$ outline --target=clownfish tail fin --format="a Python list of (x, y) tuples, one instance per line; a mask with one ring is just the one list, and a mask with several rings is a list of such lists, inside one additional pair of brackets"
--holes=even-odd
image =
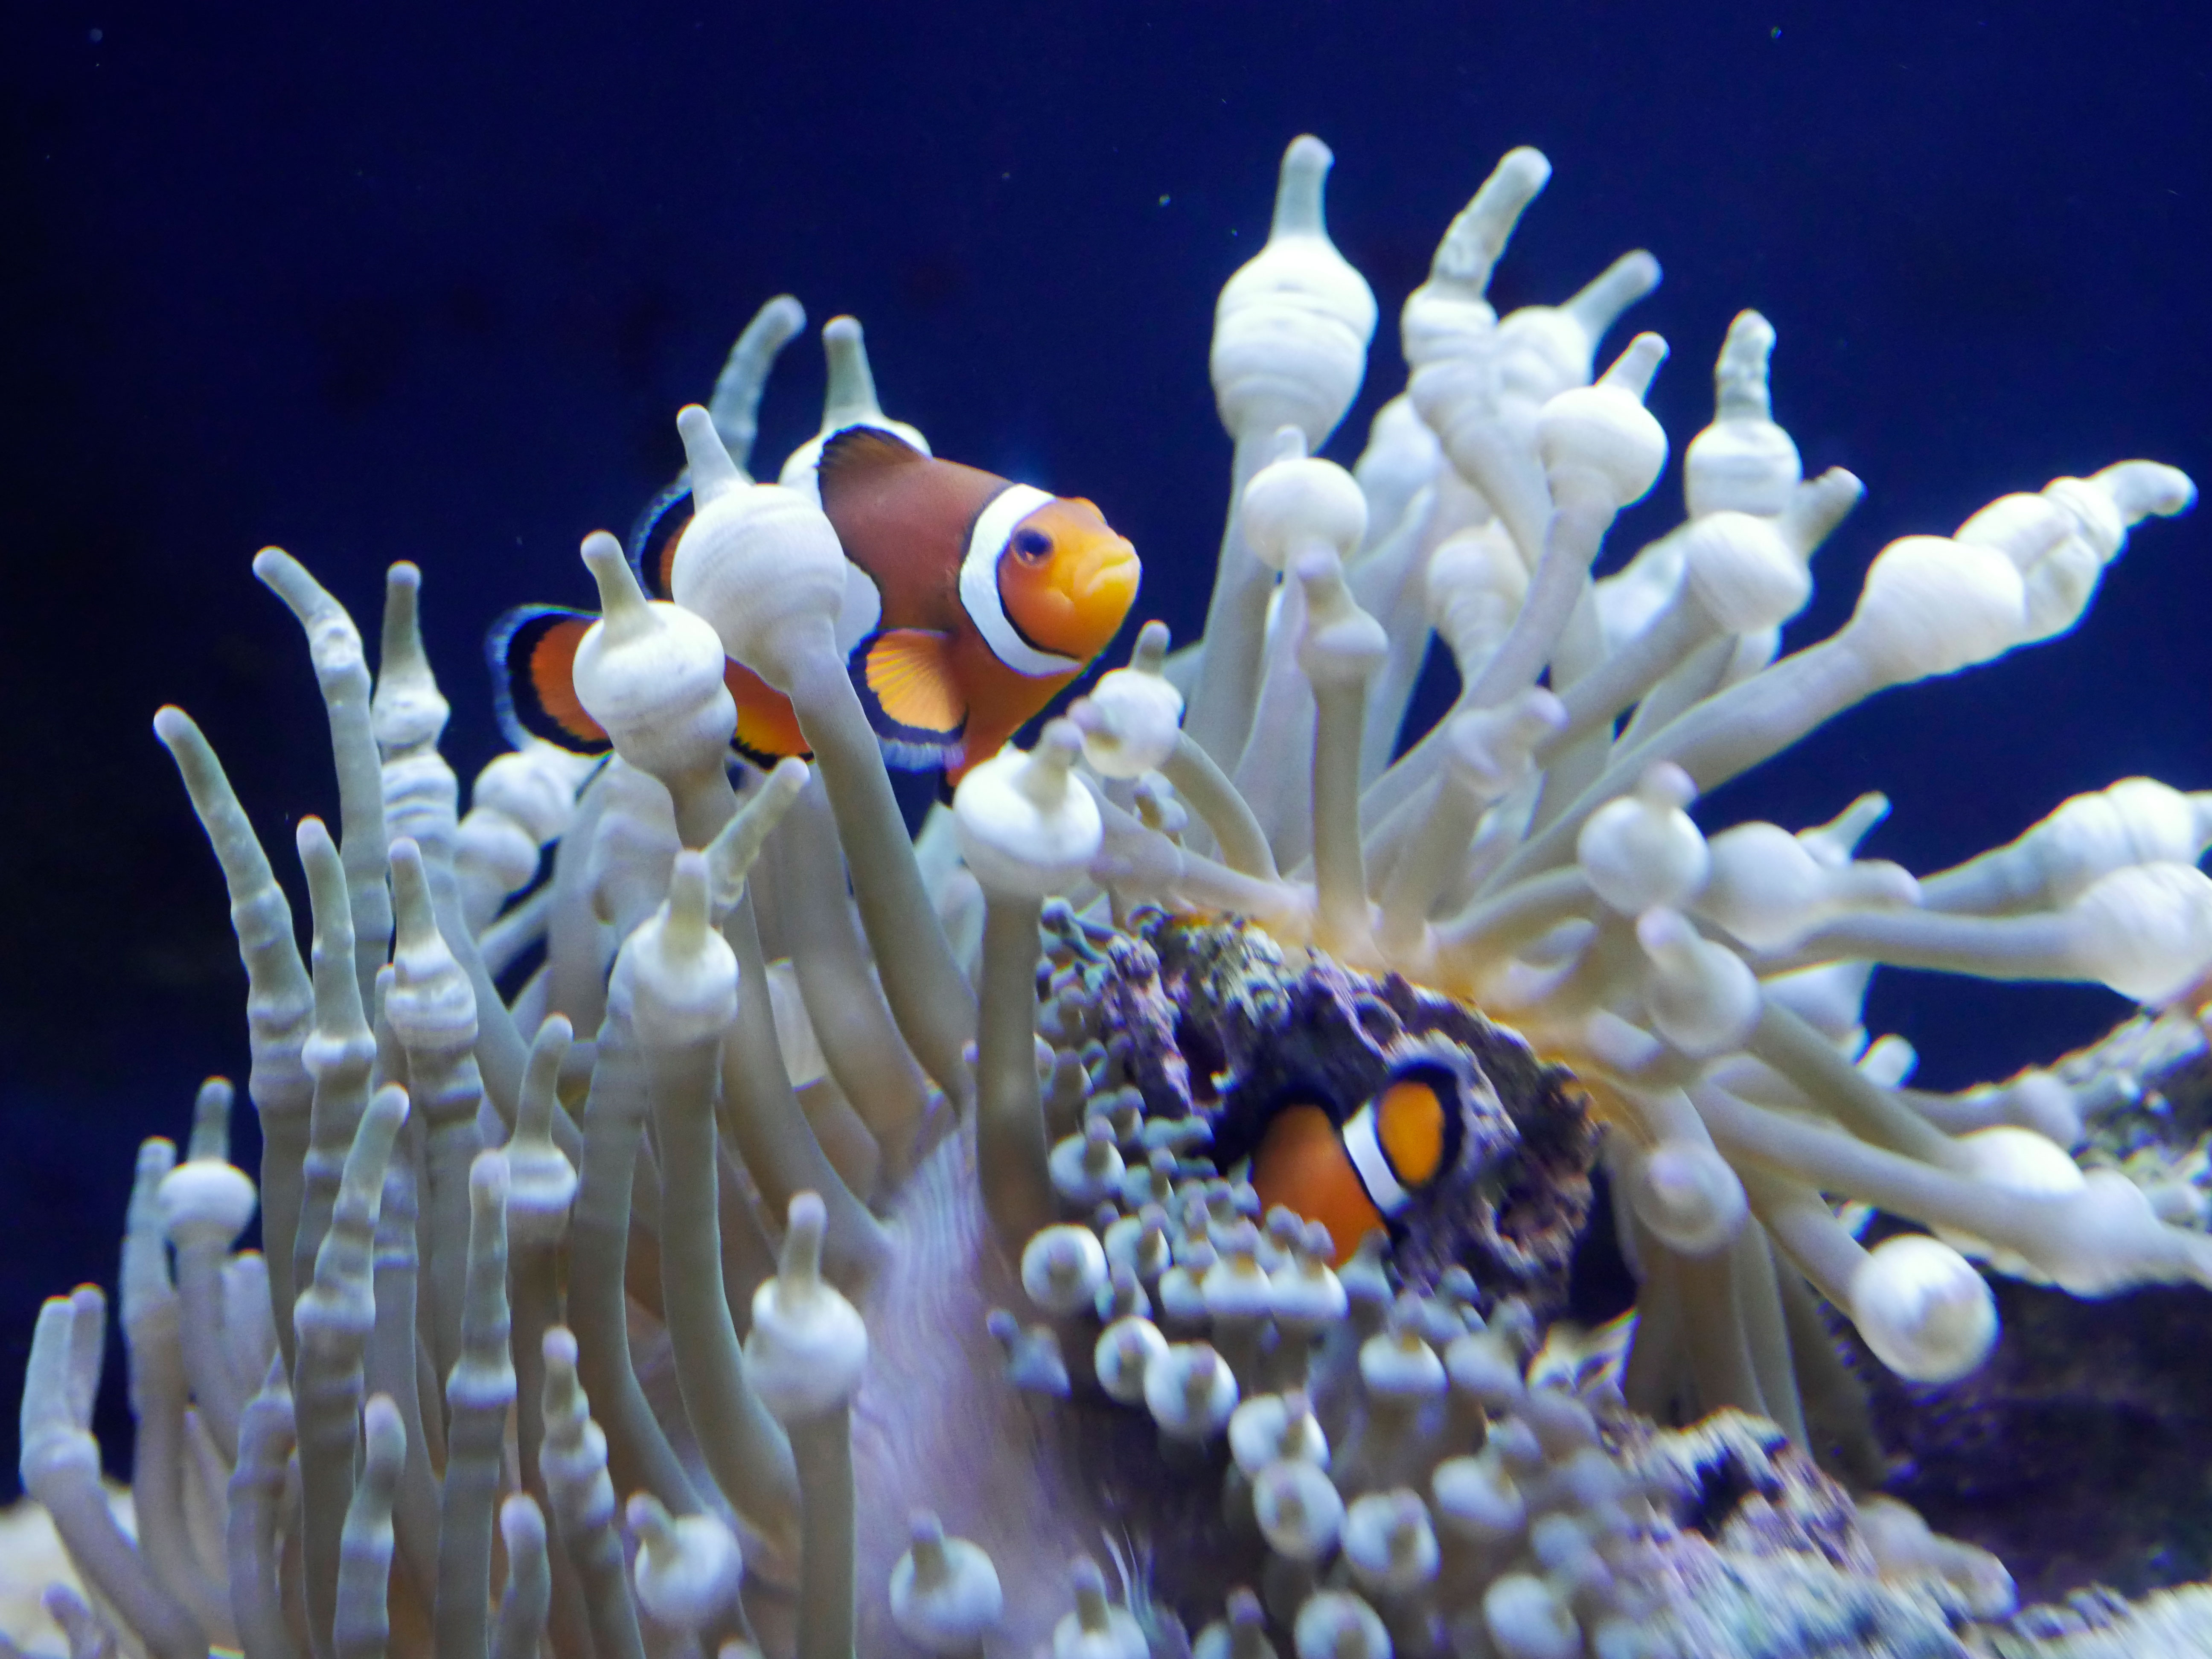
[(628, 542), (630, 561), (641, 586), (650, 599), (671, 599), (672, 562), (678, 541), (693, 517), (695, 508), (688, 470), (655, 494), (635, 521)]
[(486, 653), (494, 684), (496, 714), (503, 733), (519, 747), (533, 736), (578, 754), (601, 755), (611, 749), (605, 731), (584, 709), (574, 687), (574, 665), (578, 644), (598, 618), (591, 614), (550, 605), (527, 605), (510, 610), (496, 619), (487, 637)]
[(736, 708), (738, 718), (732, 746), (747, 760), (766, 769), (785, 757), (811, 760), (811, 753), (789, 701), (752, 671), (733, 659), (725, 659), (724, 679)]

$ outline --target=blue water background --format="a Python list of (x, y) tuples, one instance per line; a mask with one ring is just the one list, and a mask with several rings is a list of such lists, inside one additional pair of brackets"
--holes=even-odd
[[(174, 700), (205, 726), (283, 868), (297, 813), (334, 810), (322, 715), (295, 626), (246, 570), (258, 546), (288, 546), (370, 624), (389, 560), (422, 562), (429, 647), (455, 710), (446, 750), (465, 780), (498, 746), (478, 643), (490, 617), (518, 599), (591, 602), (576, 542), (630, 515), (678, 463), (672, 412), (706, 392), (735, 330), (774, 292), (864, 319), (884, 402), (951, 455), (1097, 501), (1147, 561), (1140, 614), (1195, 630), (1221, 522), (1227, 453), (1204, 373), (1213, 295), (1263, 239), (1279, 151), (1303, 130), (1335, 148), (1330, 226), (1383, 306), (1368, 391), (1330, 451), (1349, 462), (1376, 404), (1402, 384), (1393, 321), (1447, 222), (1508, 146), (1538, 144), (1558, 169), (1497, 276), (1499, 307), (1561, 299), (1628, 246), (1655, 250), (1667, 278), (1606, 348), (1648, 326), (1674, 344), (1652, 401), (1678, 446), (1710, 417), (1710, 362), (1731, 313), (1754, 304), (1777, 325), (1776, 405), (1808, 463), (1857, 471), (1869, 498), (1821, 556), (1799, 642), (1839, 623), (1872, 551), (1899, 533), (1947, 530), (1996, 495), (2139, 453), (2212, 474), (2212, 110), (2202, 9), (2171, 3), (1910, 4), (1204, 3), (982, 7), (125, 5), (44, 0), (0, 15), (1, 675), (11, 763), (0, 813), (8, 908), (0, 1002), (0, 1401), (12, 1401), (38, 1297), (113, 1271), (135, 1139), (184, 1131), (198, 1078), (245, 1068), (242, 988), (217, 874), (148, 720)], [(1931, 870), (2009, 836), (2067, 794), (2137, 771), (2212, 786), (2212, 522), (2202, 515), (2143, 535), (2075, 635), (1959, 679), (1882, 696), (1713, 802), (1712, 818), (1823, 819), (1868, 787), (1898, 804), (1869, 851)], [(1912, 1036), (1939, 1085), (2002, 1073), (2094, 1035), (2121, 1010), (2106, 995), (1883, 976), (1875, 1024)], [(788, 352), (763, 412), (762, 455), (773, 459), (813, 429), (823, 373), (811, 341)], [(1674, 472), (1610, 544), (1616, 560), (1680, 516)], [(100, 1413), (113, 1462), (127, 1443), (117, 1352)]]

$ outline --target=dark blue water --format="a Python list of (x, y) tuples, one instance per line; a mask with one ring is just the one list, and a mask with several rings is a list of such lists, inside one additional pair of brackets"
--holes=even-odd
[[(0, 981), (0, 1401), (11, 1401), (37, 1298), (90, 1276), (109, 1280), (135, 1139), (184, 1130), (198, 1078), (244, 1067), (242, 992), (219, 880), (148, 720), (167, 700), (201, 719), (275, 849), (297, 812), (332, 809), (319, 708), (292, 622), (247, 574), (256, 548), (283, 544), (368, 618), (391, 559), (424, 565), (429, 643), (456, 708), (448, 750), (465, 778), (498, 747), (477, 642), (493, 615), (521, 599), (590, 603), (575, 544), (592, 527), (621, 527), (678, 461), (672, 412), (706, 392), (735, 330), (774, 292), (865, 320), (885, 404), (950, 455), (1096, 499), (1147, 559), (1140, 613), (1195, 629), (1222, 513), (1227, 452), (1204, 374), (1213, 294), (1264, 236), (1277, 157), (1301, 130), (1334, 146), (1331, 226), (1383, 304), (1369, 391), (1334, 448), (1349, 461), (1374, 404), (1401, 384), (1392, 319), (1447, 221), (1509, 145), (1538, 144), (1557, 167), (1492, 289), (1501, 307), (1560, 298), (1630, 246), (1656, 252), (1667, 281), (1630, 319), (1674, 345), (1653, 401), (1679, 446), (1710, 415), (1710, 362), (1730, 314), (1755, 304), (1777, 325), (1776, 404), (1813, 470), (1848, 464), (1869, 496), (1815, 568), (1822, 592), (1792, 638), (1817, 637), (1845, 615), (1863, 562), (1895, 534), (1948, 529), (1994, 495), (2139, 453), (2212, 474), (2212, 122), (2205, 25), (2179, 4), (1316, 4), (1033, 7), (1021, 21), (947, 7), (163, 7), (46, 0), (0, 17), (0, 666), (12, 766), (0, 803), (8, 911)], [(1724, 794), (1716, 817), (1824, 818), (1866, 787), (1898, 803), (1870, 850), (1929, 870), (2009, 836), (2063, 796), (2136, 771), (2212, 785), (2212, 521), (2203, 516), (2142, 535), (2076, 635), (1953, 682), (1888, 695)], [(2092, 1036), (2118, 1012), (2107, 997), (1893, 978), (1876, 996), (1877, 1024), (1911, 1034), (1937, 1084), (1999, 1073)], [(763, 416), (769, 459), (813, 429), (822, 373), (812, 345), (790, 352)], [(1623, 553), (1679, 515), (1673, 477), (1615, 538)]]

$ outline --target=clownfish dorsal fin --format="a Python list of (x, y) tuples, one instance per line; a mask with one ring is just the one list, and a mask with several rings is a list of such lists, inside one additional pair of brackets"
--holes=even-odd
[(951, 635), (932, 630), (896, 628), (871, 635), (856, 647), (850, 659), (851, 677), (889, 758), (901, 766), (920, 769), (944, 763), (949, 753), (959, 749), (969, 712), (953, 664)]
[(895, 434), (871, 426), (855, 425), (840, 429), (823, 442), (817, 468), (818, 483), (824, 510), (840, 488), (879, 476), (884, 469), (925, 463), (930, 459)]
[(585, 710), (574, 690), (573, 674), (575, 653), (584, 635), (599, 618), (591, 614), (550, 605), (530, 605), (508, 611), (495, 622), (487, 639), (487, 658), (492, 671), (498, 718), (505, 734), (520, 747), (526, 737), (537, 737), (575, 753), (598, 756), (611, 747), (605, 730)]

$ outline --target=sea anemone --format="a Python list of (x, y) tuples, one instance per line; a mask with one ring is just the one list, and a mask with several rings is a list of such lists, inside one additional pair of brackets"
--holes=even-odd
[[(1326, 147), (1304, 137), (1286, 152), (1270, 241), (1222, 292), (1211, 368), (1237, 459), (1206, 637), (1176, 653), (1158, 624), (1033, 745), (980, 761), (911, 840), (836, 635), (843, 562), (835, 530), (804, 489), (749, 479), (754, 404), (797, 307), (765, 307), (708, 406), (678, 416), (697, 513), (675, 556), (675, 602), (647, 599), (611, 535), (583, 543), (605, 613), (576, 651), (575, 691), (615, 749), (599, 766), (532, 743), (490, 765), (460, 815), (407, 564), (392, 568), (376, 682), (346, 611), (282, 551), (254, 566), (303, 625), (330, 715), (341, 823), (301, 821), (312, 951), (205, 737), (177, 709), (155, 717), (223, 869), (248, 978), (263, 1251), (234, 1252), (254, 1195), (225, 1152), (228, 1085), (206, 1085), (187, 1158), (147, 1142), (128, 1220), (122, 1303), (139, 1434), (134, 1540), (111, 1514), (87, 1422), (106, 1313), (94, 1289), (46, 1304), (24, 1397), (23, 1473), (95, 1599), (58, 1598), (77, 1653), (337, 1655), (977, 1654), (1544, 1656), (1768, 1651), (1729, 1609), (1822, 1606), (1869, 1645), (2009, 1611), (2002, 1568), (1887, 1508), (1860, 1513), (1814, 1461), (1870, 1484), (1879, 1459), (1830, 1318), (1908, 1379), (1971, 1372), (1996, 1336), (1983, 1262), (2091, 1297), (2162, 1279), (2212, 1285), (2212, 1241), (2161, 1218), (2126, 1174), (2075, 1166), (2081, 1105), (2049, 1072), (1954, 1096), (1917, 1092), (1859, 1017), (1873, 966), (2100, 981), (2148, 1004), (2187, 997), (2212, 967), (2205, 803), (2142, 779), (2069, 803), (2011, 845), (1930, 877), (1854, 856), (1887, 804), (1863, 795), (1822, 826), (1700, 828), (1696, 799), (1882, 688), (1957, 671), (2071, 628), (2134, 524), (2192, 500), (2173, 469), (2126, 460), (1883, 549), (1846, 625), (1779, 659), (1777, 631), (1811, 593), (1808, 560), (1860, 493), (1840, 469), (1808, 481), (1767, 398), (1772, 328), (1745, 312), (1720, 349), (1716, 418), (1686, 449), (1686, 522), (1598, 580), (1590, 574), (1615, 516), (1656, 485), (1668, 444), (1642, 401), (1667, 346), (1640, 334), (1593, 380), (1597, 343), (1658, 270), (1632, 252), (1562, 305), (1495, 315), (1485, 287), (1548, 164), (1516, 149), (1453, 222), (1401, 320), (1411, 377), (1352, 471), (1316, 458), (1359, 389), (1376, 307), (1322, 225)], [(1639, 1297), (1626, 1366), (1560, 1381), (1531, 1361), (1565, 1290), (1600, 1162)], [(736, 764), (725, 653), (790, 697), (814, 763)], [(826, 431), (882, 418), (854, 324), (837, 321)], [(1432, 632), (1458, 666), (1457, 701), (1425, 732), (1401, 732)], [(1865, 1248), (1838, 1200), (1927, 1227)]]

